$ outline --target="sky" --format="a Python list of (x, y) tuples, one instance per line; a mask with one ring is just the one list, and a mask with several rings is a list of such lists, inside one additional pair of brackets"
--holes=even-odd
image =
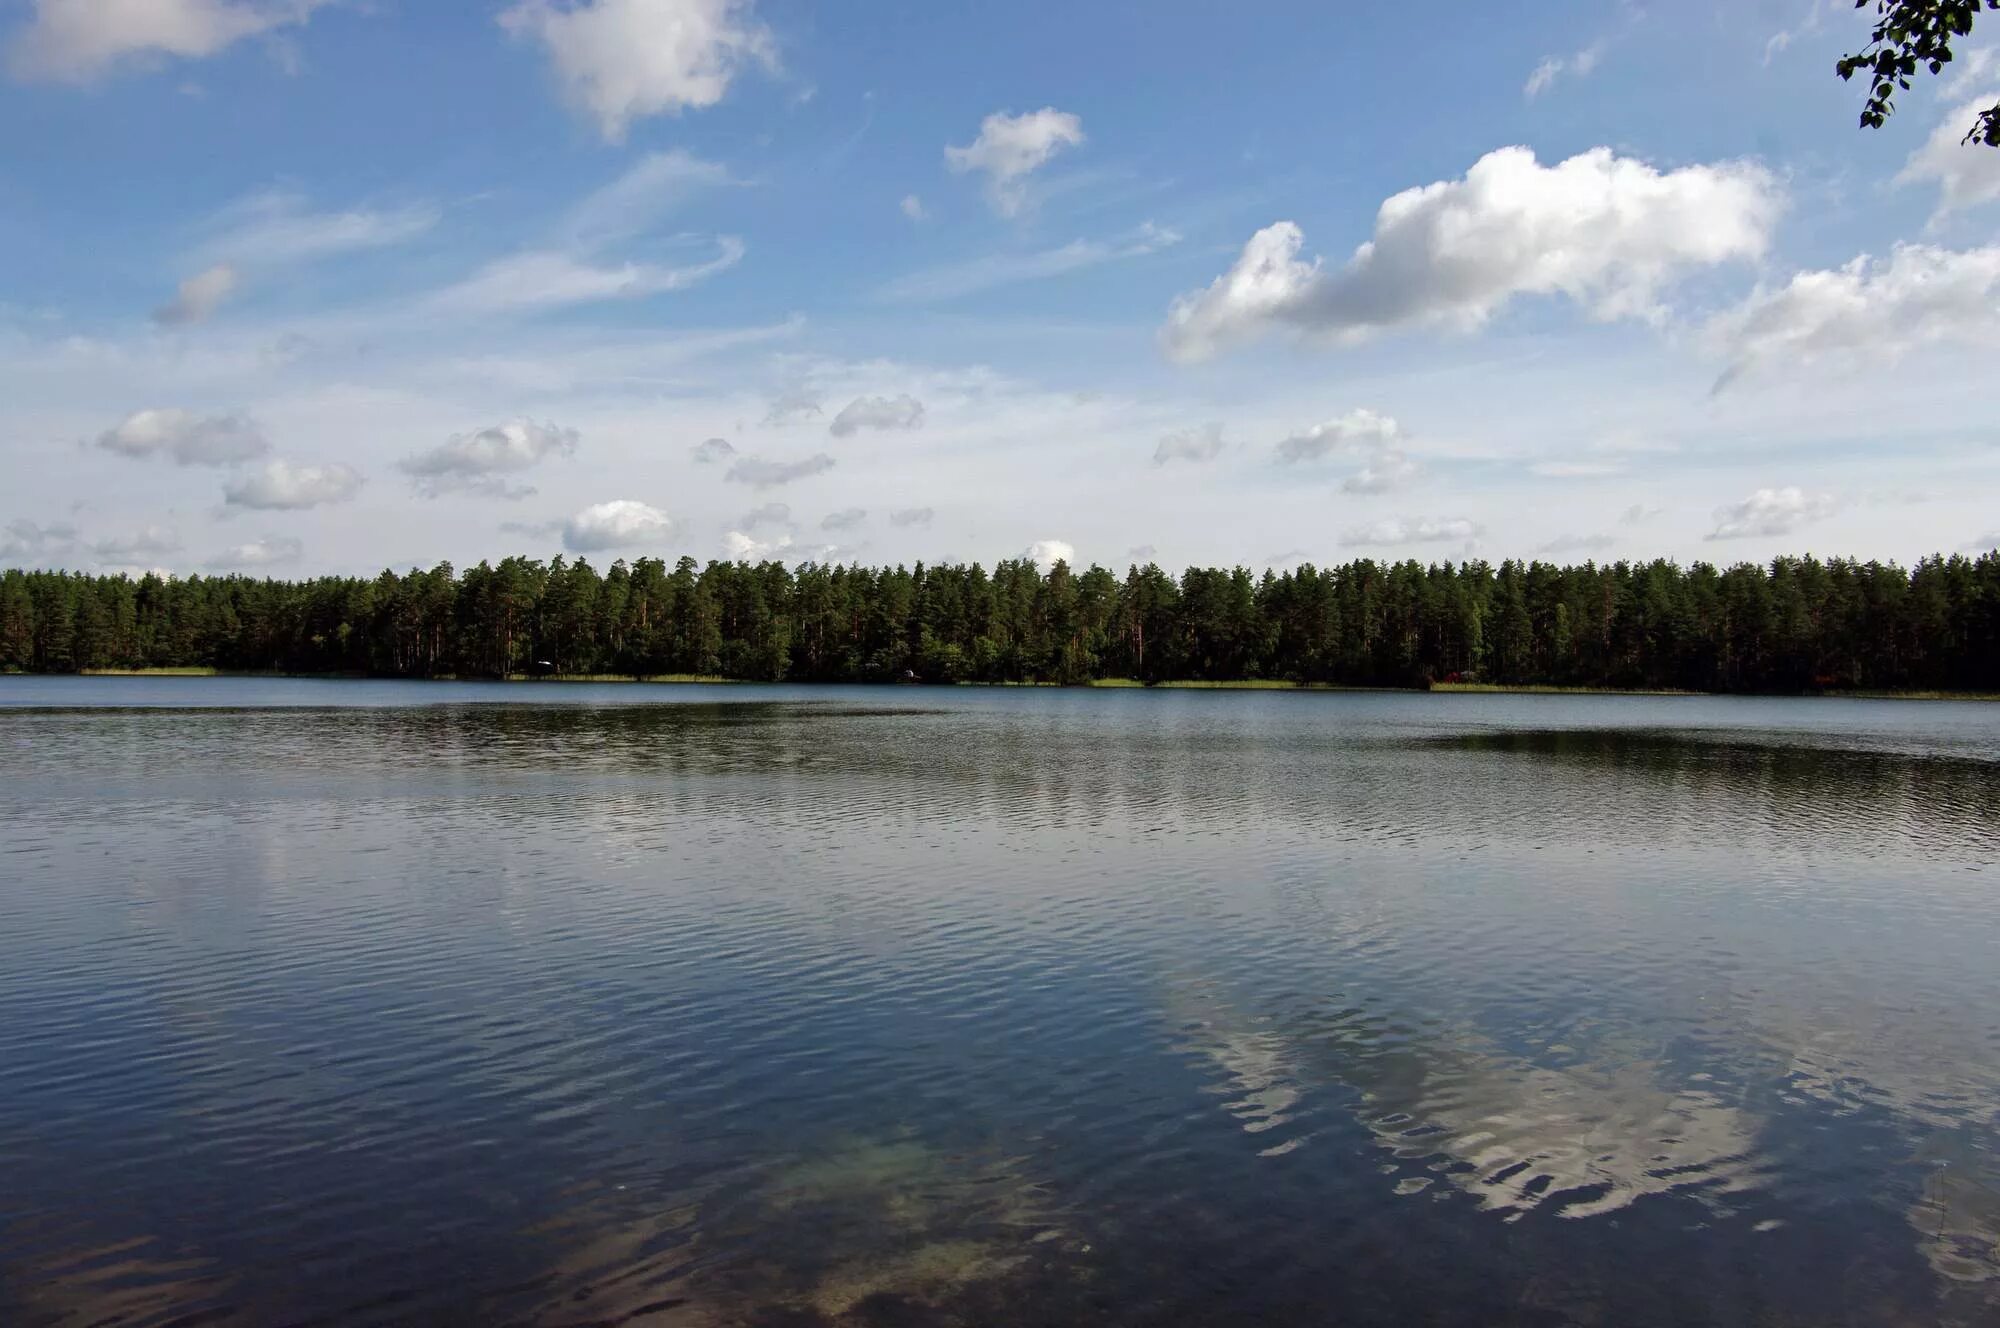
[(0, 566), (303, 576), (548, 555), (896, 563), (1007, 558), (1277, 568), (1378, 558), (1745, 561), (1795, 554), (1910, 560), (2000, 544), (2000, 151), (1958, 145), (1977, 108), (2000, 97), (2000, 14), (1878, 132), (1856, 128), (1862, 90), (1834, 78), (1834, 59), (1865, 44), (1868, 15), (1839, 0), (1552, 0), (1388, 6), (1279, 1), (821, 5), (781, 0), (0, 0)]

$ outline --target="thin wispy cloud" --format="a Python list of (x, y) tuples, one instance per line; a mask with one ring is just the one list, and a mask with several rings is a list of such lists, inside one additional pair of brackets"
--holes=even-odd
[(921, 303), (950, 300), (998, 288), (1070, 275), (1096, 266), (1152, 255), (1181, 242), (1179, 233), (1148, 222), (1132, 231), (1109, 240), (1075, 240), (1061, 246), (1024, 253), (995, 254), (915, 272), (893, 280), (881, 290), (881, 298), (890, 302)]

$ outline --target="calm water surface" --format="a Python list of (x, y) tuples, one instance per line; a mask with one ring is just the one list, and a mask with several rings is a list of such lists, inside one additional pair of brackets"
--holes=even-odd
[(0, 678), (0, 1324), (1056, 1324), (1992, 1325), (2000, 1321), (2000, 705), (1713, 699), (558, 686)]

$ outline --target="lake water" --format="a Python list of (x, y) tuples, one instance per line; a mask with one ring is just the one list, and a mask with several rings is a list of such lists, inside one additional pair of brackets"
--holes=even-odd
[(1991, 1325), (2000, 1321), (2000, 705), (1693, 698), (426, 684), (0, 677), (0, 1324), (692, 1324)]

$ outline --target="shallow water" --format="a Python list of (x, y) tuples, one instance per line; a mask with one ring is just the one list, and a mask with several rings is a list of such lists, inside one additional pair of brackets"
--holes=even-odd
[(1992, 1324), (2000, 1303), (2000, 705), (1820, 700), (0, 678), (0, 1324), (227, 1323)]

